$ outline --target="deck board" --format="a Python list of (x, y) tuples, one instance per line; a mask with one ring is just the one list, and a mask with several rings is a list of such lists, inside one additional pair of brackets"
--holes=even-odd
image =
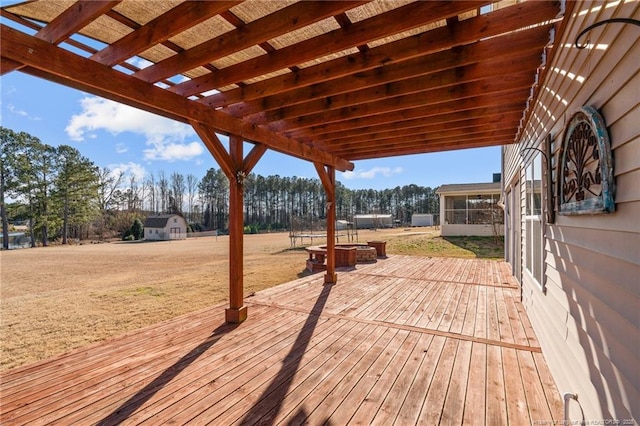
[(259, 292), (245, 299), (250, 319), (237, 326), (224, 324), (223, 305), (214, 306), (50, 359), (1, 373), (1, 425), (34, 424), (156, 424), (160, 423), (265, 424), (527, 424), (537, 420), (561, 420), (562, 404), (519, 297), (519, 290), (505, 263), (483, 260), (426, 258), (393, 255), (376, 262), (341, 271), (336, 285), (324, 285), (321, 273)]

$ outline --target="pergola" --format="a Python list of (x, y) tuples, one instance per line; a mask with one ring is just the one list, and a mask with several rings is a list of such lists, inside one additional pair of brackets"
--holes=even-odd
[[(230, 300), (226, 315), (227, 322), (241, 322), (248, 316), (243, 301), (243, 180), (268, 149), (313, 162), (327, 194), (327, 283), (335, 283), (335, 171), (353, 170), (355, 160), (508, 144), (517, 138), (537, 93), (537, 83), (544, 72), (545, 57), (553, 53), (553, 30), (561, 30), (564, 4), (558, 1), (407, 1), (403, 0), (359, 1), (306, 1), (282, 0), (206, 1), (109, 1), (39, 0), (1, 8), (1, 74), (16, 70), (191, 124), (230, 181)], [(229, 136), (228, 150), (217, 137), (217, 133)], [(243, 152), (244, 141), (254, 144), (248, 154)], [(148, 61), (149, 65), (140, 69), (136, 64)]]

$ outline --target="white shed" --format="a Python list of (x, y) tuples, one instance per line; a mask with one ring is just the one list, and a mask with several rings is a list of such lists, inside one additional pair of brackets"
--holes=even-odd
[(357, 229), (386, 228), (392, 228), (393, 224), (392, 215), (388, 214), (363, 214), (361, 215), (354, 215), (354, 227)]
[(432, 226), (433, 226), (433, 214), (413, 214), (412, 217), (411, 222), (411, 226), (415, 227)]
[(175, 214), (148, 216), (144, 223), (144, 240), (161, 240), (184, 239), (187, 237), (187, 222), (182, 216)]

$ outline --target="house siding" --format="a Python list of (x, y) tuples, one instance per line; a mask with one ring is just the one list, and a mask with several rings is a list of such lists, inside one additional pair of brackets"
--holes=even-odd
[[(553, 188), (557, 188), (556, 170), (563, 131), (571, 116), (582, 106), (589, 105), (598, 109), (605, 119), (609, 132), (614, 161), (616, 212), (604, 215), (556, 216), (555, 223), (544, 225), (543, 253), (545, 293), (526, 270), (521, 279), (523, 301), (559, 390), (578, 394), (578, 402), (570, 402), (570, 421), (582, 420), (581, 407), (586, 421), (640, 419), (640, 212), (640, 51), (640, 32), (637, 26), (612, 23), (594, 29), (580, 39), (598, 47), (579, 50), (572, 46), (577, 34), (589, 25), (610, 18), (640, 18), (640, 1), (604, 2), (576, 2), (561, 39), (555, 42), (559, 50), (548, 65), (539, 94), (518, 143), (503, 148), (503, 175), (514, 191), (520, 191), (521, 210), (525, 207), (524, 168), (536, 152), (522, 149), (529, 147), (541, 148), (548, 134), (553, 136), (552, 152)], [(521, 255), (527, 247), (526, 232), (521, 232)]]

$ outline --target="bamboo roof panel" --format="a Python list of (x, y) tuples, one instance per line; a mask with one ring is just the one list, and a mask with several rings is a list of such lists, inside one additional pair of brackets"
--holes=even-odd
[(350, 55), (357, 54), (359, 51), (356, 47), (338, 52), (333, 53), (322, 57), (316, 58), (310, 61), (304, 62), (297, 65), (301, 69), (307, 68), (336, 59)]
[(359, 22), (372, 17), (389, 11), (413, 2), (414, 0), (390, 0), (388, 1), (379, 1), (367, 3), (361, 6), (349, 10), (345, 13), (351, 22), (354, 23)]
[(183, 2), (185, 0), (170, 0), (159, 2), (155, 0), (140, 0), (132, 1), (124, 1), (114, 6), (113, 10), (134, 21), (140, 25), (144, 25)]
[(234, 26), (220, 16), (215, 16), (207, 20), (190, 28), (171, 38), (170, 41), (186, 50), (198, 45), (214, 37), (217, 37), (235, 29)]
[(334, 18), (328, 18), (314, 24), (306, 26), (303, 28), (290, 32), (278, 37), (269, 40), (269, 42), (275, 49), (281, 49), (321, 35), (341, 28)]
[(433, 23), (428, 24), (411, 30), (400, 33), (381, 39), (370, 42), (367, 44), (369, 48), (380, 46), (386, 44), (426, 32), (438, 28), (447, 26), (446, 20), (440, 20), (440, 21)]
[(211, 62), (216, 68), (221, 69), (226, 68), (231, 66), (266, 54), (265, 50), (259, 46), (252, 46), (252, 47), (239, 51), (235, 53)]
[(248, 0), (230, 9), (231, 12), (245, 23), (245, 24), (251, 22), (275, 12), (297, 2), (294, 0), (272, 0), (268, 1), (260, 0)]

